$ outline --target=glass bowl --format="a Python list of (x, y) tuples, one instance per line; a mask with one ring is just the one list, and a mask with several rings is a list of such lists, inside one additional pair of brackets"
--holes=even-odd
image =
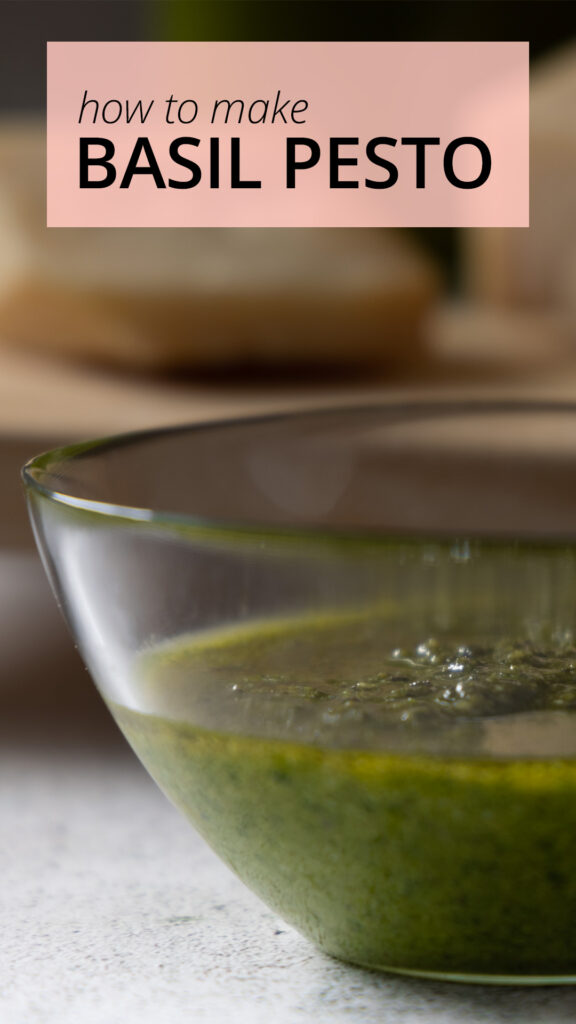
[(231, 868), (274, 910), (331, 955), (374, 968), (455, 980), (536, 983), (575, 982), (576, 966), (576, 405), (435, 402), (296, 414), (139, 433), (61, 449), (33, 459), (23, 470), (32, 522), (46, 570), (81, 652), (112, 714), (152, 776)]

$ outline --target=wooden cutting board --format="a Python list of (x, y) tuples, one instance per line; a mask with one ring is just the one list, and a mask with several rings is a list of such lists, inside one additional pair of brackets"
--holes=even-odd
[(498, 396), (576, 399), (576, 343), (547, 318), (454, 307), (441, 308), (429, 324), (429, 355), (377, 376), (371, 371), (354, 379), (263, 377), (244, 373), (203, 379), (183, 378), (160, 379), (121, 373), (0, 346), (0, 546), (30, 546), (31, 541), (19, 480), (19, 468), (31, 456), (59, 444), (121, 432), (171, 424), (303, 408), (417, 397)]

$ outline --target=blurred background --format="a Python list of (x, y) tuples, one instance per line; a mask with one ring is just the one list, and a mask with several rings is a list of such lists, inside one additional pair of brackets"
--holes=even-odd
[[(50, 719), (61, 723), (65, 705), (69, 732), (86, 741), (88, 721), (94, 735), (115, 736), (66, 634), (34, 551), (17, 472), (27, 457), (57, 444), (130, 429), (269, 410), (369, 400), (388, 395), (485, 394), (576, 397), (576, 32), (573, 4), (553, 0), (441, 2), (430, 0), (108, 0), (3, 0), (0, 4), (0, 640), (0, 721), (7, 736), (33, 731), (31, 708), (43, 734)], [(175, 230), (45, 229), (44, 224), (44, 156), (45, 46), (47, 39), (529, 39), (531, 48), (531, 225), (530, 229), (426, 230)]]

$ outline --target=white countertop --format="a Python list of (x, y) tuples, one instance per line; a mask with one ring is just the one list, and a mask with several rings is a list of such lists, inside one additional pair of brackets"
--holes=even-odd
[(22, 726), (1, 744), (0, 798), (4, 835), (0, 856), (2, 883), (0, 945), (0, 1019), (3, 1024), (270, 1024), (427, 1024), (572, 1024), (576, 1018), (576, 988), (503, 989), (435, 983), (375, 974), (350, 967), (324, 956), (264, 907), (218, 860), (160, 793), (121, 741), (86, 742), (81, 724), (48, 746)]

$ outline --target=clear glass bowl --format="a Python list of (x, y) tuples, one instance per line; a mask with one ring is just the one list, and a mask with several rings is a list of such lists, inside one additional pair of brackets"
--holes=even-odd
[(33, 526), (48, 575), (88, 667), (121, 729), (158, 783), (237, 874), (288, 922), (336, 957), (377, 968), (457, 980), (539, 983), (574, 982), (576, 972), (576, 406), (477, 402), (388, 405), (193, 426), (102, 440), (49, 453), (31, 461), (23, 470)]

